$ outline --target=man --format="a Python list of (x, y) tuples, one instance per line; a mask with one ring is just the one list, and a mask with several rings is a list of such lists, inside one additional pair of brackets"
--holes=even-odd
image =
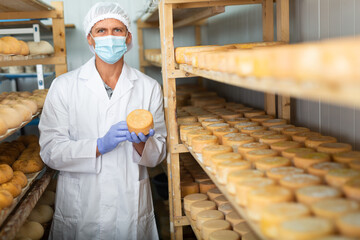
[[(163, 99), (160, 85), (154, 80), (125, 64), (123, 55), (131, 47), (132, 39), (129, 17), (117, 3), (97, 3), (90, 10), (85, 18), (84, 27), (89, 46), (95, 52), (95, 56), (78, 69), (67, 73), (54, 80), (48, 93), (39, 125), (40, 133), (41, 157), (48, 166), (59, 171), (56, 198), (55, 212), (51, 229), (50, 239), (158, 239), (153, 209), (149, 180), (146, 167), (155, 167), (165, 156), (165, 143), (166, 131), (163, 110)], [(154, 129), (150, 131), (149, 135), (129, 133), (125, 120), (128, 114), (135, 109), (146, 109), (152, 113), (154, 120)]]

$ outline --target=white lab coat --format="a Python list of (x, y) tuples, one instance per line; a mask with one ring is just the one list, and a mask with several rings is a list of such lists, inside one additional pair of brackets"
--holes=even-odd
[[(106, 240), (115, 239), (158, 239), (153, 209), (150, 185), (146, 167), (153, 167), (160, 163), (165, 155), (166, 147), (165, 143), (166, 133), (163, 109), (163, 98), (160, 85), (154, 80), (140, 72), (124, 64), (123, 69), (111, 98), (109, 99), (100, 76), (95, 67), (94, 57), (80, 68), (62, 75), (52, 83), (45, 102), (39, 125), (40, 135), (41, 157), (48, 166), (59, 171), (56, 197), (55, 212), (50, 235), (50, 239), (102, 239)], [(119, 144), (114, 150), (96, 158), (97, 138), (104, 136), (112, 125), (120, 121), (124, 121), (129, 113), (136, 109), (147, 109), (153, 114), (154, 120), (155, 135), (147, 140), (142, 156), (140, 157), (130, 142), (126, 141)]]

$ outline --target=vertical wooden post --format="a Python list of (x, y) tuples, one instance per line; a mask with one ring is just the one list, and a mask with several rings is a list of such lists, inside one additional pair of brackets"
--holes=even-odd
[[(167, 140), (168, 144), (168, 150), (170, 151), (174, 145), (178, 144), (178, 129), (176, 119), (176, 85), (175, 78), (170, 78), (170, 73), (175, 70), (174, 46), (173, 37), (173, 8), (172, 4), (165, 4), (163, 0), (159, 4), (160, 35), (161, 43), (162, 65), (163, 86), (164, 90), (165, 114), (166, 115), (168, 136)], [(182, 239), (183, 235), (182, 226), (174, 226), (174, 218), (178, 217), (182, 217), (181, 192), (180, 187), (180, 176), (179, 153), (170, 153), (170, 161), (168, 161), (170, 171), (168, 173), (169, 185), (171, 185), (172, 194), (169, 197), (169, 201), (172, 201), (170, 212), (171, 216), (170, 229), (172, 239)]]
[[(273, 0), (263, 0), (262, 3), (262, 12), (263, 34), (263, 41), (269, 42), (270, 41), (274, 41), (274, 29)], [(276, 95), (274, 94), (269, 93), (265, 93), (264, 104), (266, 113), (270, 115), (276, 115)]]
[[(280, 41), (286, 42), (288, 43), (290, 39), (289, 30), (289, 0), (277, 0), (276, 4), (277, 10), (277, 40)], [(290, 105), (291, 107), (290, 97), (288, 96), (280, 96), (281, 99), (279, 99), (278, 104), (278, 114), (280, 118), (283, 118), (290, 121), (291, 120), (291, 116), (290, 111), (291, 113)]]
[(139, 25), (141, 25), (141, 21), (139, 18), (137, 21), (137, 34), (139, 50), (139, 63), (140, 71), (144, 73), (145, 73), (144, 58), (144, 54), (143, 37), (143, 27)]
[(54, 55), (57, 57), (63, 57), (65, 63), (61, 64), (57, 64), (55, 65), (55, 69), (56, 77), (62, 74), (67, 72), (66, 48), (65, 28), (64, 17), (64, 13), (63, 2), (57, 1), (53, 1), (55, 2), (51, 2), (51, 4), (56, 10), (57, 15), (56, 18), (52, 18), (52, 29), (53, 35), (54, 51)]
[[(201, 40), (201, 25), (197, 24), (195, 26), (195, 45), (201, 45), (202, 41)], [(200, 77), (198, 77), (197, 82), (199, 86), (203, 86), (203, 79)]]

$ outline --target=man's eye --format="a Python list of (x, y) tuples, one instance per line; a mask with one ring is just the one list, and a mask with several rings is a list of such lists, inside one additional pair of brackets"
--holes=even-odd
[(123, 32), (123, 30), (121, 29), (115, 29), (115, 32)]
[(104, 29), (100, 29), (99, 31), (98, 29), (98, 33), (103, 33), (104, 31)]

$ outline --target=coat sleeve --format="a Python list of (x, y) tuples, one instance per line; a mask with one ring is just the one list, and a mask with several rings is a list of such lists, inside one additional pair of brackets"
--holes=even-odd
[(69, 110), (70, 97), (66, 95), (71, 91), (66, 91), (66, 84), (60, 81), (65, 79), (58, 79), (60, 78), (54, 80), (46, 98), (42, 113), (40, 119), (39, 127), (40, 135), (40, 154), (45, 164), (54, 169), (62, 171), (89, 173), (99, 173), (101, 166), (101, 157), (96, 158), (96, 153), (97, 139), (71, 139), (69, 123)]
[(154, 167), (160, 163), (165, 158), (166, 152), (166, 138), (167, 134), (166, 130), (166, 126), (164, 118), (163, 97), (162, 90), (159, 84), (157, 84), (153, 91), (150, 102), (150, 107), (149, 111), (153, 114), (154, 126), (155, 133), (153, 137), (151, 137), (146, 141), (144, 149), (141, 158), (133, 147), (133, 156), (134, 162), (147, 167)]

